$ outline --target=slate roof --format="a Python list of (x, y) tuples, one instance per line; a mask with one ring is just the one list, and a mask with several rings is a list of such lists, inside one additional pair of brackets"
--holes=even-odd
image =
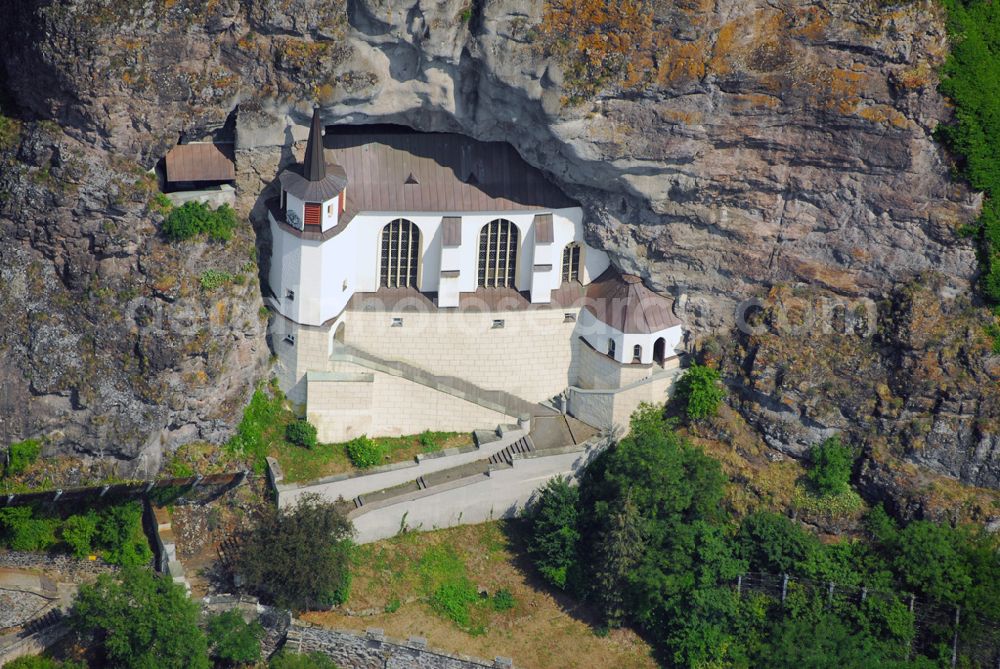
[(672, 309), (673, 301), (646, 288), (639, 277), (632, 275), (621, 275), (613, 268), (609, 268), (586, 288), (586, 309), (602, 322), (625, 334), (651, 334), (674, 326), (681, 325), (681, 321), (675, 316)]
[(348, 204), (356, 212), (439, 212), (513, 211), (531, 209), (554, 209), (580, 206), (545, 178), (541, 172), (525, 163), (511, 146), (503, 142), (480, 142), (463, 135), (444, 133), (354, 131), (349, 127), (339, 127), (324, 136), (327, 158), (344, 168), (350, 186)]
[(168, 182), (228, 181), (235, 180), (235, 170), (232, 144), (217, 144), (206, 142), (175, 145), (166, 155), (166, 177)]

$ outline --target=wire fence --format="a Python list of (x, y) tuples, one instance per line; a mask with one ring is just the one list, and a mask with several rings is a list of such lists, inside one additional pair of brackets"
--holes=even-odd
[(902, 592), (871, 589), (863, 585), (847, 585), (790, 576), (786, 574), (748, 573), (738, 577), (732, 585), (740, 596), (751, 593), (759, 593), (789, 606), (806, 599), (813, 602), (820, 600), (829, 608), (842, 612), (853, 611), (860, 615), (866, 610), (871, 611), (881, 607), (903, 607), (912, 615), (915, 633), (905, 649), (908, 655), (922, 654), (933, 657), (950, 657), (951, 666), (973, 667), (980, 669), (1000, 669), (1000, 620), (979, 615), (963, 614), (961, 607), (942, 604)]

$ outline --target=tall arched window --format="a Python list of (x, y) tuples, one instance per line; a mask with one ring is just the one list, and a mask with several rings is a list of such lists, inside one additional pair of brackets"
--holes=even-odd
[(608, 356), (614, 358), (616, 353), (616, 346), (614, 338), (609, 338), (608, 343)]
[(579, 244), (575, 243), (571, 243), (564, 248), (562, 260), (562, 282), (579, 281), (579, 269), (581, 248)]
[(642, 354), (642, 349), (641, 345), (636, 344), (633, 348), (633, 362), (640, 362)]
[(516, 262), (519, 238), (519, 231), (515, 224), (505, 219), (495, 219), (481, 229), (479, 240), (479, 256), (478, 285), (482, 287), (515, 287)]
[(395, 219), (384, 227), (381, 234), (380, 285), (384, 287), (416, 287), (420, 252), (420, 231), (414, 223), (405, 219)]

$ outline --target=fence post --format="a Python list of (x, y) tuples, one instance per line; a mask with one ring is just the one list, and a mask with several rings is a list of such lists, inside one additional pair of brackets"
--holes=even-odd
[(784, 603), (786, 599), (787, 589), (788, 580), (789, 578), (787, 574), (783, 574), (782, 587), (781, 598), (781, 602)]
[(110, 488), (110, 487), (111, 486), (106, 484), (102, 486), (99, 496), (99, 498), (103, 498), (106, 494)]
[(55, 492), (52, 502), (54, 503), (57, 502), (62, 495), (63, 494), (63, 490), (58, 488)]
[(957, 647), (960, 616), (960, 607), (956, 605), (954, 621), (955, 628), (953, 638), (953, 642), (951, 666), (954, 669), (957, 663)]
[(861, 603), (865, 603), (867, 596), (867, 586), (863, 586), (862, 588), (861, 595)]
[(738, 598), (741, 598), (742, 584), (742, 575), (738, 575), (737, 586), (737, 594)]
[(830, 581), (828, 585), (828, 605), (832, 607), (832, 601), (835, 585), (833, 581)]
[[(907, 643), (907, 659), (912, 661), (913, 651), (913, 638), (911, 637)], [(915, 595), (911, 594), (909, 600), (909, 611), (912, 615), (914, 611)], [(914, 620), (914, 636), (916, 633), (916, 623)]]
[(6, 505), (10, 505), (13, 501), (15, 496), (14, 494), (8, 494), (7, 497), (6, 501)]

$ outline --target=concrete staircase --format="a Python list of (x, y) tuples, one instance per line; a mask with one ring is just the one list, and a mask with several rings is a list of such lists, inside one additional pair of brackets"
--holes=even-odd
[(331, 355), (331, 360), (347, 362), (370, 369), (406, 379), (515, 418), (523, 416), (549, 416), (560, 414), (555, 409), (525, 400), (504, 391), (484, 389), (458, 377), (437, 375), (405, 362), (387, 360), (352, 346), (335, 341)]
[(497, 465), (501, 464), (512, 465), (513, 454), (522, 454), (536, 451), (530, 436), (526, 435), (490, 457), (488, 461), (490, 465)]

